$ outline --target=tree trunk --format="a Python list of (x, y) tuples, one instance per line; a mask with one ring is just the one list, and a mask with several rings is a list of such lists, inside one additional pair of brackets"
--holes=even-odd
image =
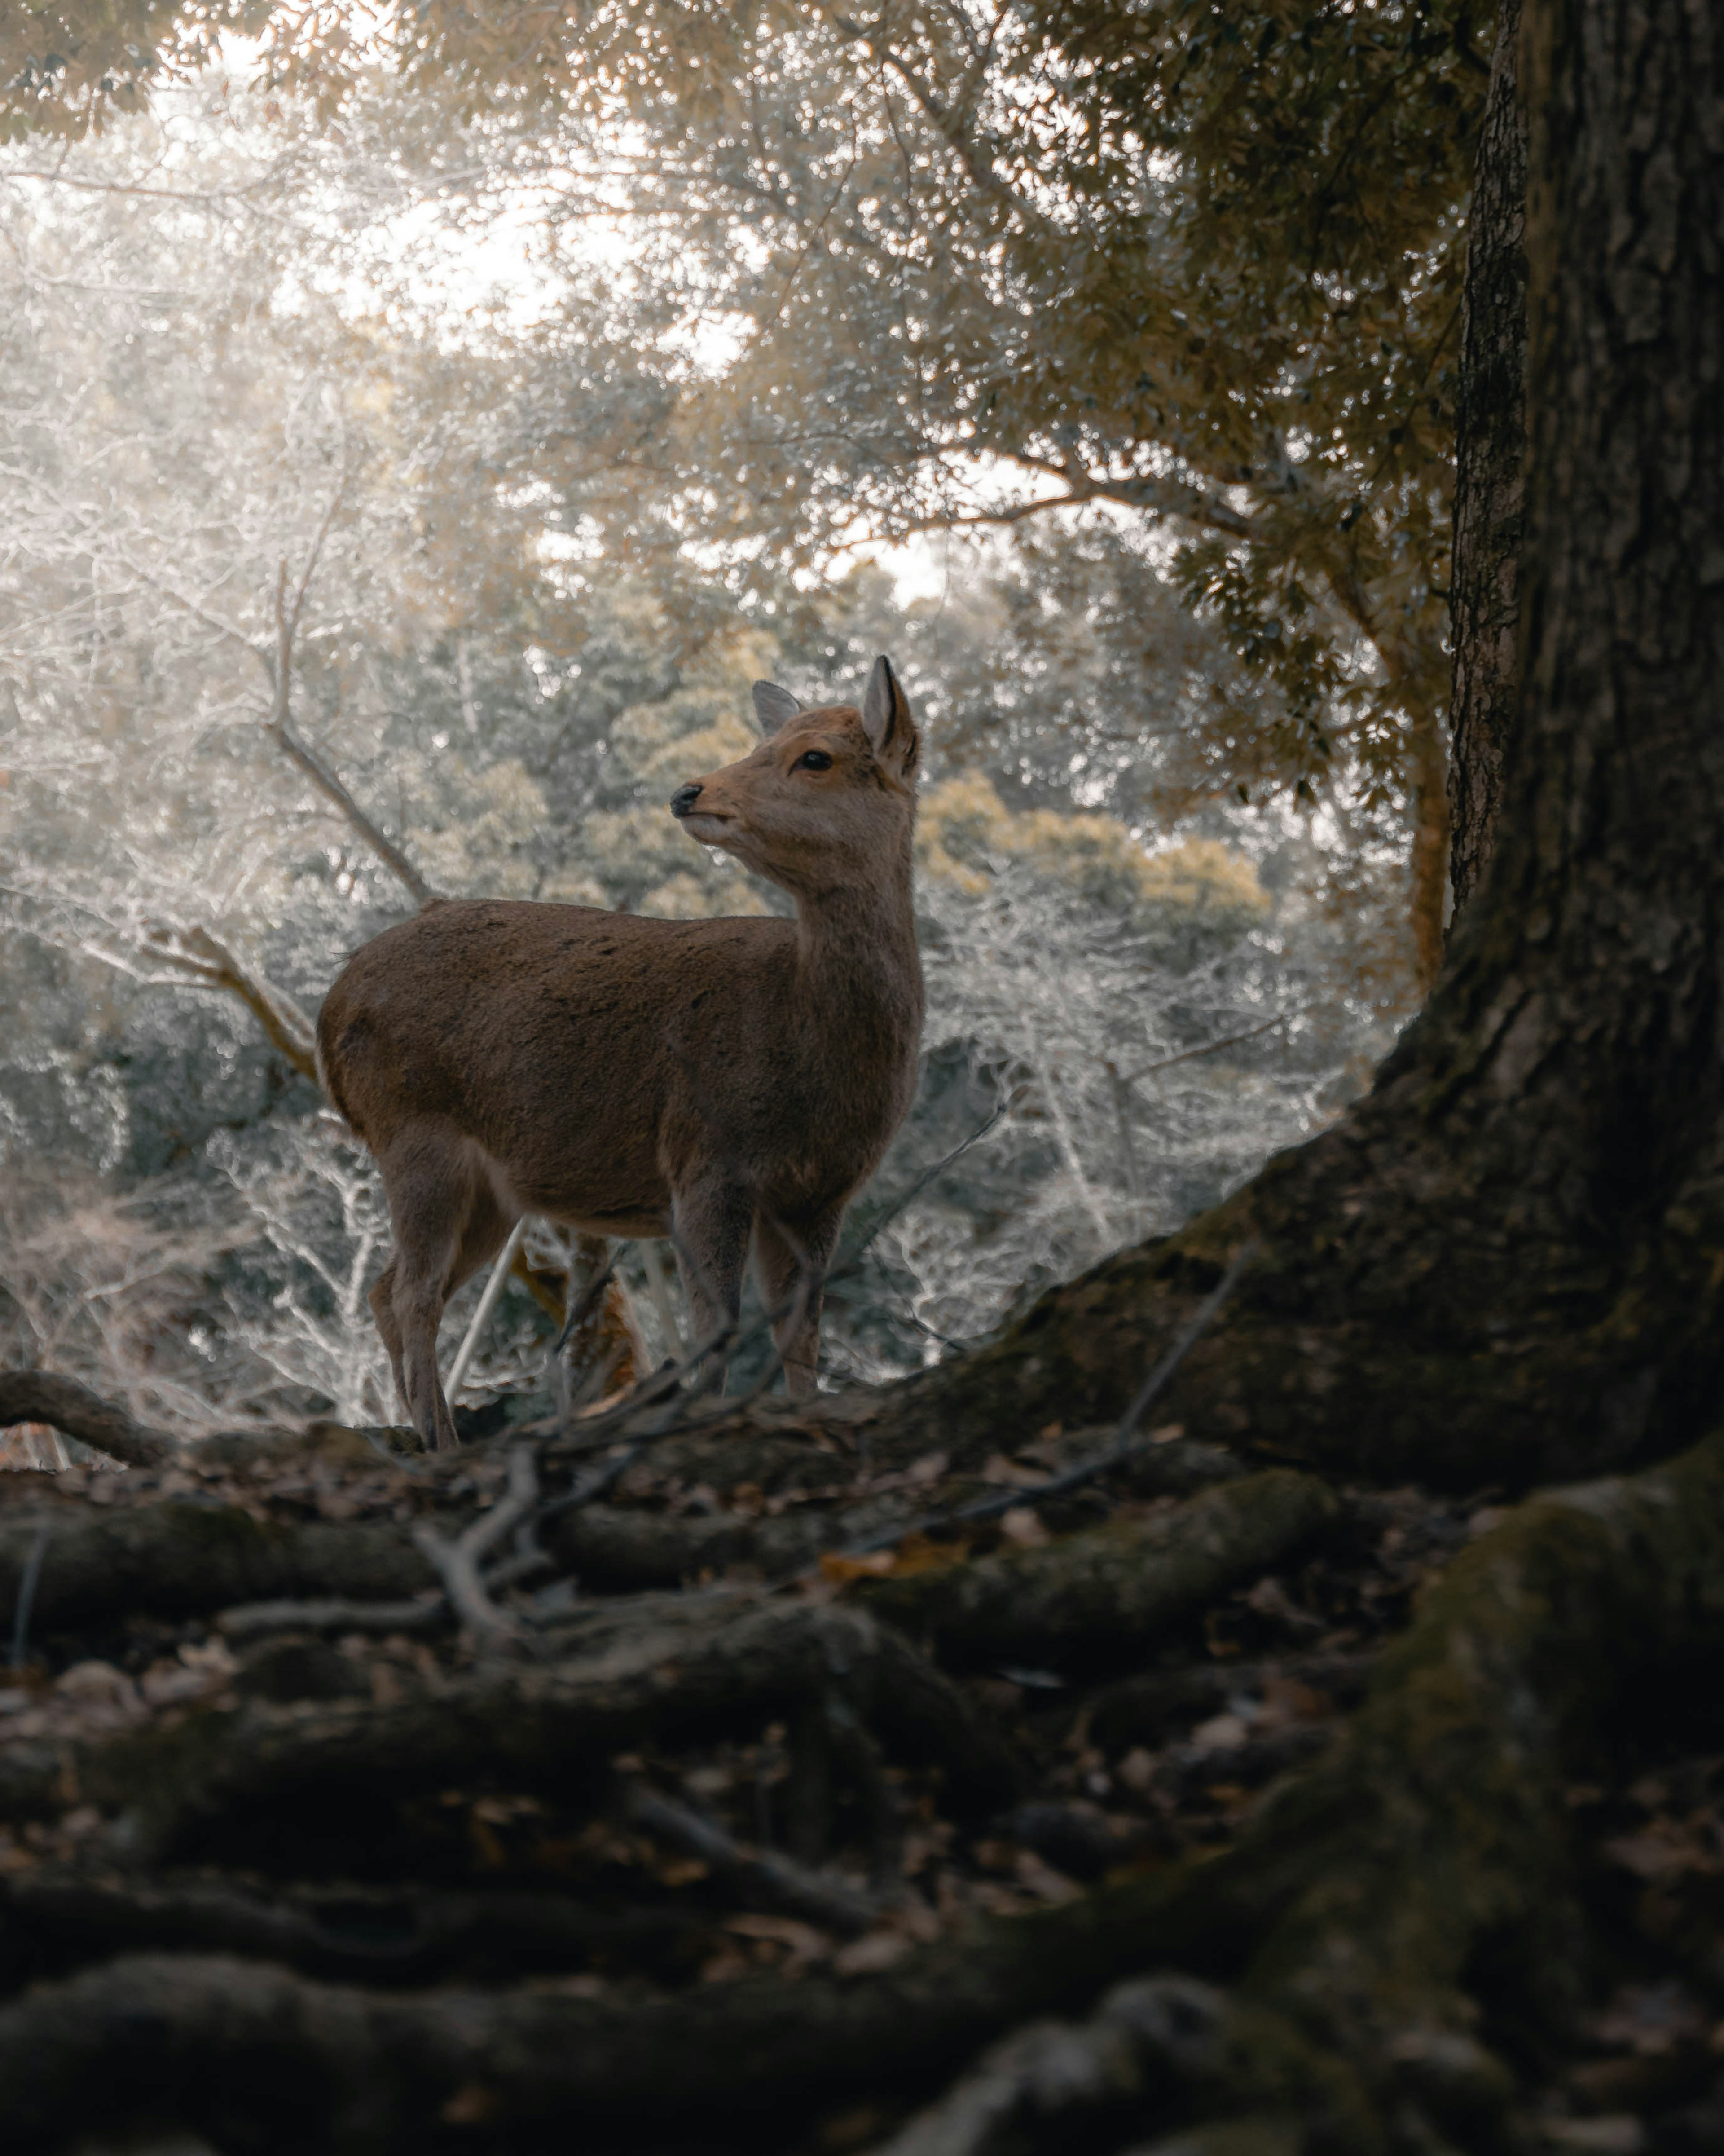
[(1444, 752), (1440, 713), (1434, 709), (1421, 712), (1415, 721), (1411, 762), (1414, 823), (1410, 871), (1416, 976), (1420, 993), (1428, 993), (1439, 973), (1444, 949), (1445, 886), (1450, 849), (1449, 804), (1445, 788)]
[(1526, 254), (1525, 247), (1526, 121), (1516, 85), (1521, 0), (1502, 0), (1470, 210), (1460, 380), (1456, 413), (1456, 478), (1450, 601), (1454, 665), (1449, 776), (1452, 920), (1471, 901), (1491, 858), (1519, 682), (1516, 648), (1525, 468)]

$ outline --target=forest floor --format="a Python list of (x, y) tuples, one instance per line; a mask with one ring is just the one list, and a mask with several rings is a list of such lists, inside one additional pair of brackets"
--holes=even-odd
[[(547, 2147), (559, 2104), (581, 2102), (593, 2148), (847, 2152), (888, 2143), (977, 2049), (1063, 1993), (987, 1940), (1045, 1938), (1079, 2004), (1142, 1968), (1128, 1897), (1195, 1878), (1249, 1835), (1275, 1792), (1325, 1757), (1433, 1583), (1506, 1517), (1501, 1497), (1336, 1487), (1152, 1427), (1111, 1469), (1048, 1496), (1040, 1486), (1107, 1448), (1109, 1433), (1046, 1428), (1008, 1453), (872, 1460), (782, 1409), (741, 1435), (539, 1430), (433, 1460), (396, 1451), (403, 1434), (342, 1430), (187, 1446), (167, 1466), (0, 1476), (0, 1621), (13, 1617), (13, 1666), (0, 1686), (0, 2100), (26, 2147), (53, 2150), (107, 2123), (195, 2131), (218, 2149)], [(1516, 2097), (1487, 2145), (1677, 2155), (1724, 2144), (1724, 1710), (1702, 1674), (1645, 1691), (1563, 1789), (1582, 1921), (1566, 1995), (1529, 2008), (1525, 1987), (1474, 1973), (1481, 2041), (1513, 2071)], [(593, 2041), (628, 2016), (660, 2032), (642, 2056), (523, 2097), (495, 2061), (524, 2035), (496, 2029), (368, 2132), (317, 2002), (359, 1997), (474, 2015), (474, 1999), (592, 2003)], [(768, 2102), (737, 2078), (758, 2046), (768, 1979), (813, 1999), (808, 2081)], [(301, 1989), (258, 2010), (294, 2041), (230, 2033), (225, 2068), (193, 2022), (214, 1995), (243, 2023), (247, 1984), (285, 1971)], [(895, 2012), (930, 1994), (927, 2049), (870, 2061), (865, 1993), (897, 1982)], [(1042, 2146), (946, 2121), (929, 2150)], [(50, 2071), (31, 2044), (90, 2019), (91, 2033)], [(1092, 2119), (1097, 2148), (1121, 2139), (1116, 2090)], [(1117, 1938), (1084, 1916), (1126, 1895)], [(1164, 1958), (1201, 1975), (1219, 1948)]]

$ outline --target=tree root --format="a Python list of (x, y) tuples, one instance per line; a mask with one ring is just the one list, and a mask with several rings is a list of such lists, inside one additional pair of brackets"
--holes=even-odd
[[(1516, 2088), (1511, 2073), (1480, 2043), (1466, 1983), (1481, 1946), (1492, 1945), (1499, 1984), (1510, 1978), (1536, 2013), (1561, 2015), (1573, 1899), (1564, 1787), (1585, 1766), (1601, 1719), (1648, 1669), (1724, 1645), (1724, 1435), (1643, 1476), (1550, 1493), (1523, 1507), (1453, 1563), (1407, 1635), (1384, 1654), (1369, 1696), (1331, 1758), (1282, 1785), (1244, 1841), (1207, 1868), (1218, 1889), (1273, 1905), (1275, 1878), (1299, 1881), (1256, 1946), (1227, 2005), (1233, 2028), (1226, 2092), (1193, 2086), (1187, 2102), (1316, 2135), (1321, 2146), (1360, 2152), (1494, 2142)], [(899, 2151), (1040, 2148), (1041, 2138), (947, 2137), (936, 2113)]]
[(237, 1507), (167, 1499), (148, 1505), (94, 1510), (69, 1502), (23, 1508), (0, 1520), (0, 1610), (13, 1608), (38, 1527), (46, 1522), (51, 1534), (33, 1599), (33, 1620), (39, 1630), (73, 1630), (136, 1614), (170, 1619), (281, 1596), (408, 1599), (437, 1580), (435, 1572), (404, 1531), (382, 1522), (268, 1523)]
[(710, 1820), (645, 1789), (632, 1791), (627, 1809), (629, 1818), (644, 1830), (682, 1848), (736, 1883), (749, 1907), (776, 1907), (848, 1935), (867, 1930), (881, 1912), (878, 1907), (839, 1881), (830, 1879), (775, 1851), (748, 1851)]
[[(855, 1928), (870, 1904), (805, 1861), (759, 1868), (733, 1807), (701, 1907), (636, 1871), (657, 1906), (612, 1909), (567, 1888), (451, 1895), (422, 1884), (311, 1889), (162, 1875), (164, 1861), (244, 1861), (281, 1877), (310, 1849), (322, 1876), (393, 1876), (419, 1806), (463, 1790), (541, 1799), (551, 1835), (625, 1789), (676, 1788), (664, 1754), (695, 1742), (752, 1743), (770, 1721), (851, 1734), (840, 1765), (883, 1845), (900, 1799), (871, 1753), (938, 1769), (939, 1811), (996, 1838), (1026, 1790), (1018, 1758), (988, 1719), (997, 1680), (955, 1686), (882, 1616), (962, 1661), (1016, 1655), (1094, 1670), (1327, 1535), (1342, 1502), (1313, 1479), (1283, 1469), (1223, 1483), (1169, 1510), (942, 1569), (864, 1580), (838, 1604), (731, 1589), (581, 1604), (536, 1633), (548, 1656), (440, 1664), (423, 1645), (391, 1650), (392, 1695), (176, 1707), (127, 1734), (20, 1738), (0, 1748), (0, 1815), (51, 1820), (81, 1805), (82, 1871), (57, 1860), (0, 1895), (0, 1970), (38, 1986), (0, 2010), (0, 2107), (21, 2149), (167, 2104), (223, 2150), (405, 2152), (449, 2138), (505, 2156), (577, 2112), (605, 2145), (664, 2146), (725, 2119), (719, 2138), (776, 2147), (849, 2102), (880, 2105), (879, 2133), (1013, 2025), (1050, 2011), (1075, 2018), (994, 2053), (902, 2143), (906, 2156), (1041, 2156), (1181, 2132), (1179, 2145), (1377, 2151), (1493, 2145), (1516, 2088), (1473, 1992), (1488, 1953), (1491, 2002), (1560, 2016), (1571, 1902), (1566, 1794), (1603, 1715), (1653, 1666), (1716, 1650), (1724, 1632), (1724, 1435), (1657, 1471), (1531, 1501), (1452, 1560), (1338, 1742), (1270, 1794), (1229, 1849), (1104, 1882), (1060, 1907), (971, 1924), (870, 1975), (745, 1976), (660, 1994), (562, 1976), (598, 1965), (684, 1978), (736, 1897)], [(186, 1564), (300, 1588), (320, 1567), (349, 1595), (428, 1583), (428, 1567), (397, 1522), (261, 1526), (238, 1509), (164, 1500), (91, 1514), (67, 1507), (63, 1613), (112, 1615), (130, 1596), (172, 1608)], [(1213, 1712), (1252, 1672), (1217, 1665), (1140, 1673), (1090, 1701), (1070, 1742), (1113, 1754)], [(1177, 1743), (1145, 1774), (1224, 1774), (1236, 1786), (1323, 1737), (1285, 1725), (1258, 1747), (1184, 1757)], [(1275, 1665), (1316, 1687), (1357, 1686), (1362, 1657), (1328, 1653)], [(1142, 1845), (1090, 1806), (1095, 1874)], [(733, 1526), (838, 1530), (833, 1515)], [(105, 1554), (135, 1568), (118, 1589), (100, 1574)], [(1087, 1764), (1054, 1789), (1085, 1794)]]
[(938, 1654), (967, 1659), (1012, 1653), (1056, 1661), (1076, 1648), (1139, 1647), (1183, 1616), (1304, 1549), (1337, 1522), (1341, 1503), (1323, 1482), (1291, 1471), (1275, 1470), (1220, 1486), (1165, 1513), (1122, 1521), (1059, 1540), (1048, 1548), (1003, 1553), (959, 1565), (865, 1584), (858, 1591), (867, 1606), (931, 1645)]
[(691, 1907), (597, 1907), (570, 1894), (515, 1891), (453, 1892), (421, 1887), (295, 1890), (269, 1899), (237, 1880), (197, 1878), (157, 1884), (52, 1871), (8, 1881), (0, 1894), (0, 1971), (9, 1989), (136, 1950), (224, 1954), (280, 1963), (314, 1978), (408, 1985), (436, 1983), (452, 1975), (510, 1977), (610, 1963), (671, 1978), (692, 1975), (713, 1934), (713, 1914)]
[(42, 1815), (64, 1801), (67, 1789), (126, 1821), (115, 1847), (134, 1860), (268, 1839), (283, 1813), (375, 1805), (379, 1795), (501, 1775), (512, 1789), (565, 1790), (603, 1784), (611, 1753), (670, 1729), (680, 1734), (761, 1724), (783, 1710), (837, 1691), (904, 1756), (941, 1768), (949, 1801), (961, 1811), (993, 1810), (1018, 1794), (1019, 1764), (957, 1689), (896, 1635), (859, 1611), (771, 1603), (734, 1610), (667, 1607), (649, 1628), (636, 1607), (613, 1604), (582, 1624), (582, 1651), (551, 1665), (485, 1664), (466, 1676), (423, 1686), (388, 1707), (343, 1701), (278, 1706), (259, 1701), (195, 1712), (181, 1722), (73, 1748), (15, 1747), (0, 1789), (0, 1816)]
[(219, 1955), (131, 1955), (29, 1992), (0, 2010), (0, 2085), (11, 2145), (23, 2156), (89, 2124), (165, 2110), (239, 2156), (407, 2156), (462, 2122), (464, 2147), (504, 2149), (575, 2118), (604, 2145), (638, 2146), (722, 2124), (718, 2139), (781, 2142), (795, 2120), (855, 2100), (914, 2097), (1000, 2027), (1103, 1985), (1132, 1964), (1239, 1939), (1254, 1914), (1184, 1881), (1122, 1888), (1034, 1918), (987, 1923), (871, 1977), (752, 1978), (657, 1997), (634, 1990), (588, 1997), (550, 1986), (406, 1996), (314, 1983), (280, 1969)]
[(138, 1425), (122, 1410), (69, 1378), (38, 1371), (0, 1371), (0, 1429), (26, 1421), (44, 1423), (131, 1466), (161, 1466), (183, 1455), (184, 1446), (171, 1435)]

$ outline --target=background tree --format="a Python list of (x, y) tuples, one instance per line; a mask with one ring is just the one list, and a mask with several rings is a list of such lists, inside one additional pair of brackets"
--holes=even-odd
[[(458, 202), (481, 172), (536, 196), (565, 294), (540, 326), (548, 364), (523, 384), (534, 480), (557, 486), (565, 528), (651, 557), (697, 535), (741, 586), (830, 560), (863, 536), (1029, 524), (1101, 503), (1166, 552), (1186, 599), (1216, 624), (1234, 662), (1190, 716), (1217, 792), (1323, 800), (1347, 819), (1392, 817), (1412, 852), (1406, 896), (1418, 984), (1428, 987), (1441, 947), (1446, 824), (1442, 731), (1449, 439), (1460, 341), (1461, 216), (1488, 74), (1477, 8), (1216, 10), (1176, 0), (1145, 10), (891, 6), (873, 14), (715, 1), (659, 16), (598, 3), (566, 12), (557, 29), (513, 7), (419, 8), (381, 36), (415, 87), (391, 117), (397, 148)], [(337, 11), (273, 18), (274, 63), (359, 129), (378, 103), (374, 54)], [(14, 110), (78, 125), (99, 39), (84, 38), (55, 105), (41, 63), (15, 76)], [(625, 268), (592, 235), (620, 224), (630, 235)], [(170, 73), (184, 54), (167, 35), (153, 64)], [(186, 14), (185, 50), (194, 49), (204, 18)]]
[[(1102, 501), (1164, 533), (1186, 598), (1216, 619), (1242, 673), (1201, 717), (1202, 738), (1230, 785), (1377, 807), (1396, 798), (1412, 834), (1411, 915), (1423, 985), (1439, 953), (1447, 832), (1441, 728), (1451, 409), (1459, 338), (1461, 216), (1486, 76), (1476, 10), (1213, 10), (1179, 3), (1144, 11), (889, 7), (865, 23), (837, 9), (693, 8), (643, 25), (632, 8), (582, 8), (554, 48), (510, 11), (418, 10), (405, 43), (423, 83), (455, 78), (483, 100), (500, 84), (559, 115), (569, 301), (556, 324), (567, 392), (545, 416), (546, 467), (567, 473), (569, 517), (648, 540), (680, 514), (722, 538), (739, 565), (803, 562), (870, 535), (1022, 521)], [(626, 216), (635, 246), (622, 277), (592, 267), (583, 235), (605, 213)]]

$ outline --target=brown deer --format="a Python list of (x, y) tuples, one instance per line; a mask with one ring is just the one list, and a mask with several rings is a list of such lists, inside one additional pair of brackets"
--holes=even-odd
[(674, 1236), (698, 1339), (711, 1342), (735, 1318), (750, 1247), (793, 1398), (815, 1389), (820, 1287), (849, 1199), (867, 1179), (910, 1106), (916, 1081), (924, 995), (911, 909), (912, 837), (919, 738), (903, 689), (884, 656), (873, 667), (862, 704), (804, 710), (786, 689), (759, 682), (752, 693), (766, 739), (744, 759), (679, 788), (669, 804), (693, 840), (725, 850), (793, 896), (796, 917), (663, 920), (554, 903), (439, 901), (361, 947), (334, 983), (318, 1019), (318, 1064), (326, 1088), (380, 1163), (397, 1249), (370, 1297), (405, 1409), (428, 1448), (458, 1443), (435, 1362), (439, 1323), (455, 1288), (496, 1253), (523, 1211), (606, 1236)]

